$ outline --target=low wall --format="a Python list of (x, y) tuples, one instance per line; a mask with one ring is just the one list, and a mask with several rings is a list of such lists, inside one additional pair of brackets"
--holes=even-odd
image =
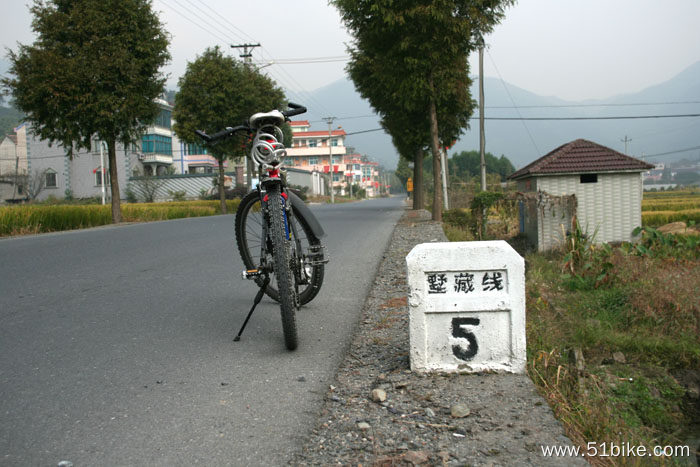
[[(218, 174), (214, 173), (209, 173), (205, 174), (179, 174), (148, 177), (140, 176), (129, 178), (128, 189), (135, 194), (139, 201), (143, 201), (148, 198), (150, 194), (154, 194), (153, 201), (166, 201), (174, 199), (174, 193), (183, 192), (186, 199), (198, 199), (204, 194), (212, 194), (215, 190), (213, 183)], [(227, 188), (235, 186), (235, 173), (231, 172), (225, 174)]]

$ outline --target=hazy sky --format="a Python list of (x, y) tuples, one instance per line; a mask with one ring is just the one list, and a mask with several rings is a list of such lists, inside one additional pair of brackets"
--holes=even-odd
[[(499, 76), (508, 82), (536, 93), (574, 100), (603, 98), (622, 93), (635, 92), (668, 79), (700, 59), (700, 0), (522, 0), (507, 11), (506, 19), (487, 40), (490, 48), (485, 60), (486, 76)], [(154, 0), (153, 5), (172, 37), (171, 49), (172, 63), (168, 66), (169, 86), (173, 87), (190, 62), (208, 46), (219, 45), (234, 55), (239, 53), (228, 47), (232, 44), (259, 43), (263, 46), (253, 50), (253, 61), (266, 64), (273, 60), (337, 58), (346, 56), (345, 45), (350, 39), (341, 24), (337, 11), (323, 0), (268, 0), (264, 2), (232, 0)], [(264, 67), (265, 71), (299, 100), (303, 100), (307, 92), (337, 80), (344, 75), (344, 61), (318, 64), (275, 64)], [(33, 41), (28, 1), (0, 0), (3, 13), (0, 18), (0, 45), (16, 49), (16, 42), (29, 43)], [(475, 55), (471, 60), (473, 75), (478, 71)]]

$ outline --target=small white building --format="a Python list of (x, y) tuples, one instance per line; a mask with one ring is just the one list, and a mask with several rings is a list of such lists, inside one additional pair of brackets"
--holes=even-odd
[(579, 225), (589, 235), (595, 234), (594, 242), (598, 243), (630, 241), (634, 240), (632, 233), (635, 228), (641, 225), (641, 206), (643, 189), (641, 173), (655, 166), (587, 140), (579, 139), (563, 145), (512, 174), (508, 178), (517, 182), (518, 190), (527, 196), (520, 206), (520, 229), (540, 251), (551, 249), (561, 244), (567, 231), (571, 230), (572, 208), (562, 197), (575, 196), (575, 212)]

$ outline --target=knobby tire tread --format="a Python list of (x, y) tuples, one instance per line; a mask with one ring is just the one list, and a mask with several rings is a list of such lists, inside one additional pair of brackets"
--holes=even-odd
[(279, 187), (273, 187), (268, 193), (268, 206), (270, 222), (270, 236), (272, 244), (275, 271), (278, 287), (279, 299), (285, 343), (288, 350), (293, 350), (297, 348), (298, 344), (296, 321), (296, 293), (294, 285), (294, 275), (290, 267), (290, 242), (286, 237), (283, 205)]

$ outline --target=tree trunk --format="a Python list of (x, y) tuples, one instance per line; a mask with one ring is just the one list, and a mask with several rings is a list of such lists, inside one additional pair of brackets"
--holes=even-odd
[(439, 145), (438, 127), (434, 85), (432, 73), (429, 78), (429, 82), (431, 94), (429, 114), (430, 118), (430, 125), (431, 147), (433, 158), (433, 174), (434, 188), (433, 205), (432, 220), (437, 221), (442, 221), (442, 197), (441, 174), (441, 169)]
[(222, 214), (227, 214), (227, 208), (225, 194), (225, 189), (224, 185), (225, 181), (224, 176), (224, 160), (223, 158), (219, 160), (219, 184), (218, 182), (220, 205)]
[(413, 209), (416, 210), (425, 209), (423, 183), (423, 149), (418, 147), (414, 159), (414, 164), (413, 177), (414, 183), (413, 190), (414, 198)]
[[(108, 149), (109, 172), (110, 176), (111, 197), (112, 223), (121, 223), (122, 219), (120, 201), (120, 192), (119, 187), (116, 154), (116, 139), (110, 139), (106, 141)], [(103, 184), (104, 182), (104, 171), (103, 173)]]

